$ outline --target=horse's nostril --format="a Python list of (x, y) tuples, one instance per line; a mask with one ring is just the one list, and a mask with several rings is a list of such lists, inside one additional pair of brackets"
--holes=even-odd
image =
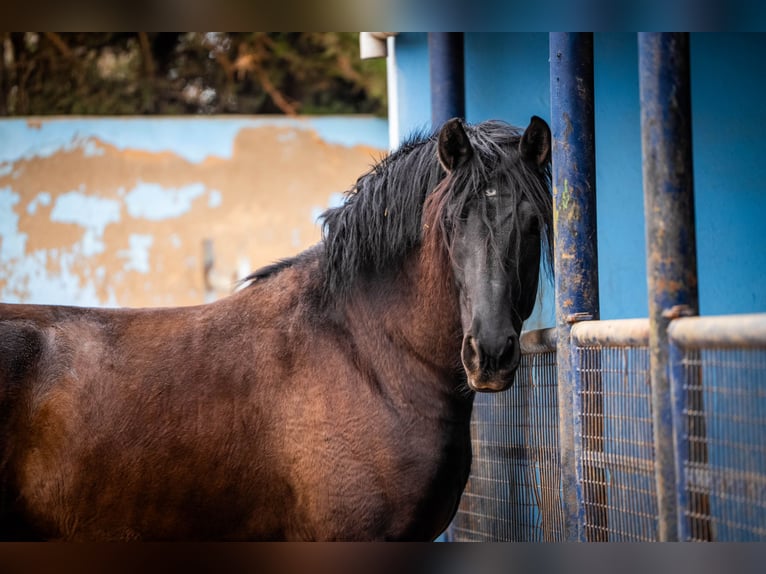
[(466, 335), (462, 347), (461, 357), (463, 364), (466, 369), (475, 369), (477, 366), (477, 360), (480, 356), (480, 352), (477, 340), (470, 335)]
[(480, 347), (478, 342), (475, 338), (471, 337), (470, 337), (469, 341), (472, 350), (475, 355), (480, 355), (481, 353)]
[(513, 351), (513, 342), (512, 337), (508, 337), (506, 340), (502, 350), (498, 358), (501, 363), (509, 359)]
[(464, 339), (461, 356), (464, 367), (469, 371), (479, 370), (484, 371), (495, 371), (499, 369), (513, 369), (518, 362), (520, 354), (518, 337), (514, 335), (505, 338), (487, 339), (481, 340), (467, 334)]
[(506, 341), (503, 349), (498, 359), (499, 363), (503, 364), (516, 361), (520, 352), (518, 345), (518, 337), (514, 336), (509, 336)]

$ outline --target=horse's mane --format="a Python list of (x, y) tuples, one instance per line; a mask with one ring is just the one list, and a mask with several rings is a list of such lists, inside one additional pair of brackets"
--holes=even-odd
[(326, 288), (330, 295), (344, 294), (358, 277), (387, 272), (403, 259), (411, 249), (420, 243), (422, 232), (422, 211), (426, 195), (437, 187), (445, 174), (436, 157), (436, 136), (421, 133), (410, 136), (404, 144), (358, 179), (353, 188), (347, 192), (345, 202), (339, 207), (328, 209), (323, 215), (323, 235), (325, 251)]
[(327, 297), (344, 296), (360, 278), (393, 271), (411, 250), (420, 244), (423, 231), (423, 211), (427, 196), (432, 193), (436, 206), (439, 227), (449, 248), (450, 222), (462, 216), (464, 205), (494, 177), (497, 184), (525, 195), (536, 210), (543, 240), (546, 268), (550, 270), (552, 258), (552, 209), (549, 184), (551, 170), (546, 166), (543, 180), (524, 162), (516, 162), (515, 168), (499, 170), (506, 181), (497, 181), (497, 169), (501, 163), (514, 162), (521, 135), (520, 130), (500, 121), (488, 121), (472, 126), (464, 126), (474, 148), (474, 155), (468, 163), (448, 177), (437, 157), (437, 134), (417, 133), (411, 136), (395, 151), (371, 167), (346, 193), (343, 205), (324, 211), (323, 216), (323, 242), (295, 257), (282, 260), (251, 274), (243, 281), (258, 281), (308, 258), (312, 259), (319, 254), (324, 269), (324, 290)]

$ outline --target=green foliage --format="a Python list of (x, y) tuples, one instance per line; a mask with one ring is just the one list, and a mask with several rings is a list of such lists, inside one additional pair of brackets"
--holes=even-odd
[(0, 33), (0, 115), (42, 115), (65, 114), (92, 115), (155, 114), (331, 114), (360, 113), (386, 115), (386, 83), (385, 60), (360, 60), (357, 33)]

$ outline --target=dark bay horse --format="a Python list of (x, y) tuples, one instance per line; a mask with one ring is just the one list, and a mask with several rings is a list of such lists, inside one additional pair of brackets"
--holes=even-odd
[(280, 540), (431, 540), (451, 521), (468, 476), (471, 458), (469, 423), (474, 391), (500, 391), (512, 384), (520, 356), (518, 335), (536, 300), (541, 258), (549, 261), (551, 244), (550, 129), (535, 116), (523, 132), (496, 120), (469, 127), (455, 118), (434, 134), (415, 136), (357, 180), (342, 206), (325, 212), (322, 242), (305, 252), (251, 274), (245, 288), (215, 303), (192, 307), (157, 309), (104, 309), (0, 304), (0, 538), (9, 539), (110, 540)]

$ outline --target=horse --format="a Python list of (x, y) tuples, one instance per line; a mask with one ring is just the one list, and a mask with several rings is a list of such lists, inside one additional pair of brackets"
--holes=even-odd
[(451, 523), (469, 474), (471, 458), (469, 425), (475, 392), (500, 392), (511, 385), (520, 360), (519, 334), (535, 303), (541, 273), (551, 256), (550, 128), (535, 115), (523, 131), (497, 119), (471, 125), (455, 117), (431, 133), (416, 133), (357, 179), (340, 205), (323, 213), (321, 241), (307, 250), (251, 273), (239, 290), (217, 301), (196, 306), (146, 309), (0, 304), (0, 538), (7, 540), (121, 541), (136, 540), (433, 540)]

